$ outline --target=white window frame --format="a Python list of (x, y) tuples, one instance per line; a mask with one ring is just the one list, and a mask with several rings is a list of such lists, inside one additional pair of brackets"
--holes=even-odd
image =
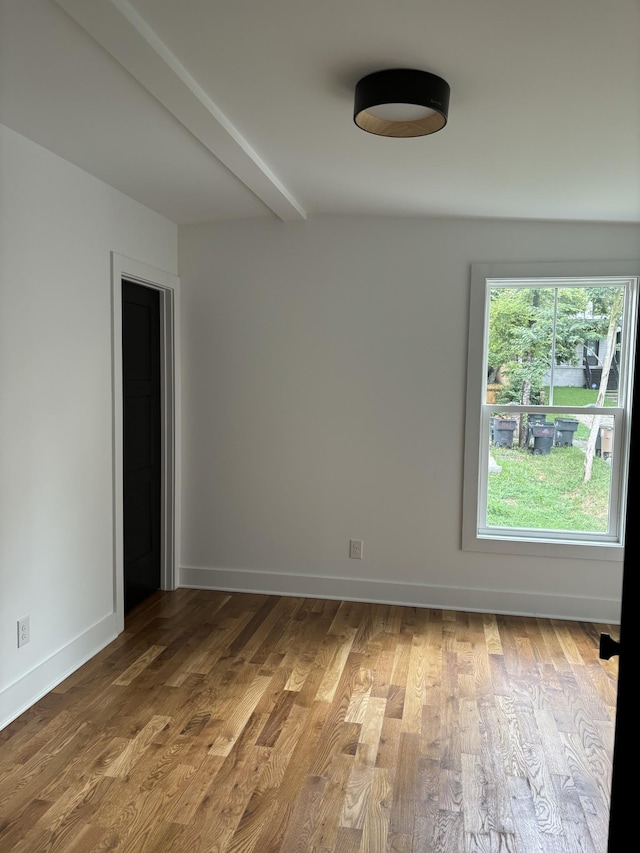
[[(465, 437), (462, 544), (463, 550), (522, 555), (622, 561), (624, 557), (624, 530), (627, 483), (625, 473), (628, 469), (630, 428), (639, 280), (640, 276), (640, 260), (628, 261), (600, 262), (503, 264), (472, 264), (470, 300)], [(607, 408), (607, 414), (613, 416), (616, 439), (616, 452), (612, 461), (611, 495), (614, 507), (613, 530), (609, 535), (581, 534), (578, 541), (560, 532), (542, 531), (506, 531), (482, 526), (480, 522), (485, 516), (489, 455), (488, 418), (484, 417), (486, 402), (486, 372), (485, 353), (489, 314), (488, 290), (498, 282), (530, 280), (541, 282), (543, 286), (562, 286), (576, 279), (600, 280), (624, 284), (628, 289), (623, 317), (624, 331), (620, 360), (621, 374), (628, 376), (624, 397), (616, 408)], [(544, 411), (559, 415), (575, 412), (575, 408), (558, 406), (545, 407)], [(532, 406), (508, 405), (509, 413), (528, 412)]]

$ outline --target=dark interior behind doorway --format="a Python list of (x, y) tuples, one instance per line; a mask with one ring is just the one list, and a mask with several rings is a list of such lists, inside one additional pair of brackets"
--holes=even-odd
[(160, 350), (159, 291), (123, 279), (122, 285), (123, 438), (124, 586), (125, 614), (160, 587), (160, 545), (161, 455)]

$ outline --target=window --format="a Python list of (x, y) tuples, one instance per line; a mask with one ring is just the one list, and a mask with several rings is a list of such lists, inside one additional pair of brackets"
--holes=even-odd
[(636, 330), (638, 278), (638, 265), (614, 263), (571, 272), (569, 265), (509, 267), (476, 264), (472, 267), (463, 518), (463, 549), (623, 560), (626, 478)]

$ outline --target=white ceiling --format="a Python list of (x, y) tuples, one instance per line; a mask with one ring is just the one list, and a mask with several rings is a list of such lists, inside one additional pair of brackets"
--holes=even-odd
[[(640, 0), (303, 0), (0, 0), (0, 121), (180, 224), (260, 216), (297, 220), (328, 213), (348, 213), (640, 222)], [(451, 86), (449, 124), (436, 135), (417, 139), (387, 140), (359, 131), (352, 121), (353, 87), (363, 74), (389, 67), (415, 67), (443, 76)]]

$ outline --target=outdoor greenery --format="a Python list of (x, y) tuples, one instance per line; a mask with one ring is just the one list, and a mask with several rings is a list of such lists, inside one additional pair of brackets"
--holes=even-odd
[(491, 455), (503, 471), (489, 476), (487, 500), (487, 523), (491, 526), (590, 532), (606, 532), (608, 521), (610, 478), (610, 463), (599, 457), (594, 460), (592, 476), (588, 483), (583, 482), (584, 452), (574, 445), (560, 448), (554, 447), (550, 454), (535, 455), (525, 448), (491, 447)]
[[(598, 393), (596, 389), (573, 387), (556, 387), (554, 390), (554, 404), (560, 406), (573, 406), (580, 408), (591, 405), (595, 405)], [(549, 387), (545, 386), (545, 391), (548, 396)]]
[[(490, 455), (502, 470), (488, 477), (486, 522), (489, 527), (599, 533), (608, 532), (611, 466), (605, 456), (597, 455), (600, 418), (585, 417), (596, 413), (602, 416), (604, 406), (615, 404), (606, 395), (620, 329), (625, 293), (623, 286), (535, 286), (496, 286), (491, 288), (487, 361), (487, 382), (493, 395), (492, 430), (504, 435), (505, 416), (516, 421), (512, 447), (492, 446)], [(585, 354), (591, 371), (597, 364), (598, 388), (555, 386), (560, 374), (555, 374), (555, 366), (585, 367)], [(580, 421), (576, 431), (564, 430), (558, 441), (566, 441), (564, 433), (572, 434), (572, 445), (562, 446), (542, 444), (552, 440), (546, 429), (555, 419), (548, 406), (565, 406), (574, 412), (562, 417)], [(508, 412), (508, 403), (517, 403), (540, 413), (544, 420), (536, 438), (536, 454), (527, 446), (531, 436), (527, 416)], [(555, 382), (549, 389), (550, 376)]]
[[(581, 388), (575, 387), (556, 387), (554, 393), (554, 404), (561, 406), (572, 406), (578, 409), (591, 405), (595, 405), (598, 393), (596, 389)], [(581, 422), (573, 438), (585, 440), (589, 437), (589, 428)], [(604, 406), (614, 406), (615, 403), (605, 398)], [(548, 393), (548, 385), (544, 388)]]
[[(497, 391), (496, 403), (517, 402), (526, 405), (530, 403), (550, 403), (549, 390), (543, 387), (543, 381), (550, 368), (552, 359), (559, 365), (577, 365), (579, 348), (588, 346), (588, 342), (606, 336), (611, 320), (617, 321), (622, 306), (620, 289), (608, 287), (498, 287), (491, 290), (487, 376), (489, 382), (499, 381), (503, 387)], [(555, 389), (553, 404), (559, 404)]]

